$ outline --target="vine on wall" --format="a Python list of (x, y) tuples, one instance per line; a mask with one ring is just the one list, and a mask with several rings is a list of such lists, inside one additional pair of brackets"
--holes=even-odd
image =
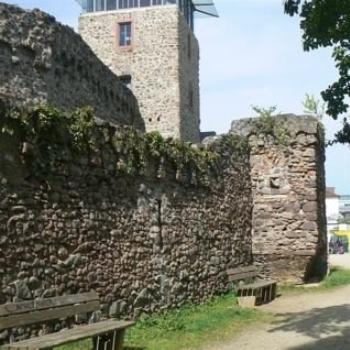
[(11, 136), (15, 134), (21, 141), (21, 152), (23, 161), (32, 171), (35, 176), (43, 178), (55, 169), (80, 160), (85, 157), (95, 167), (104, 167), (105, 154), (110, 154), (109, 161), (113, 159), (116, 174), (127, 174), (133, 176), (149, 174), (149, 169), (153, 169), (153, 174), (160, 178), (166, 176), (169, 167), (177, 180), (186, 181), (192, 184), (199, 184), (206, 185), (213, 174), (219, 175), (221, 154), (225, 148), (232, 150), (232, 153), (239, 154), (245, 151), (243, 146), (246, 142), (240, 137), (233, 135), (223, 137), (220, 142), (220, 147), (216, 144), (206, 145), (194, 145), (177, 140), (165, 139), (157, 132), (144, 134), (130, 127), (115, 127), (107, 123), (97, 123), (94, 118), (92, 108), (82, 108), (68, 114), (49, 106), (42, 106), (29, 111), (21, 111), (0, 106), (1, 119), (0, 124), (0, 132)]

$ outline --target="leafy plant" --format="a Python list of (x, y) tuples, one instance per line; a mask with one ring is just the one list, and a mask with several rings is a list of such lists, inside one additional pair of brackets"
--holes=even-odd
[(310, 114), (315, 116), (319, 119), (323, 119), (323, 118), (325, 114), (326, 105), (312, 95), (306, 94), (305, 99), (302, 103), (304, 108), (304, 113)]
[(218, 169), (222, 158), (218, 151), (223, 152), (223, 146), (228, 147), (231, 154), (241, 154), (242, 139), (235, 138), (234, 142), (227, 142), (234, 136), (228, 136), (221, 145), (214, 144), (209, 146), (201, 145), (193, 145), (179, 140), (165, 139), (157, 132), (144, 134), (130, 127), (114, 127), (106, 123), (101, 125), (96, 123), (92, 108), (80, 108), (71, 113), (64, 113), (50, 106), (41, 106), (34, 109), (25, 111), (6, 108), (0, 110), (2, 116), (0, 126), (1, 132), (10, 135), (16, 134), (25, 147), (21, 147), (27, 153), (23, 155), (23, 161), (37, 178), (44, 178), (51, 172), (68, 167), (70, 163), (87, 158), (92, 166), (103, 167), (104, 155), (109, 153), (114, 157), (115, 171), (121, 174), (127, 174), (132, 176), (145, 175), (147, 169), (158, 168), (153, 172), (158, 178), (164, 176), (168, 168), (179, 175), (177, 180), (189, 182), (193, 185), (208, 185), (213, 173), (218, 175)]
[(288, 145), (290, 141), (290, 134), (288, 130), (284, 125), (282, 120), (276, 117), (277, 106), (272, 106), (267, 108), (256, 106), (252, 106), (253, 111), (254, 111), (258, 114), (258, 118), (254, 120), (253, 124), (255, 129), (262, 135), (269, 136), (273, 138), (276, 144), (284, 146)]

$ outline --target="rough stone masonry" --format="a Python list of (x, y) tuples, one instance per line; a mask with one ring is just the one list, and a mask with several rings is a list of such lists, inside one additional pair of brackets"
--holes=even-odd
[[(94, 289), (98, 292), (105, 306), (103, 310), (112, 315), (136, 315), (143, 311), (151, 312), (181, 305), (189, 301), (200, 301), (230, 288), (225, 274), (226, 268), (256, 263), (261, 264), (266, 274), (283, 281), (296, 283), (325, 274), (327, 256), (325, 223), (324, 142), (320, 123), (312, 117), (283, 116), (274, 120), (289, 137), (281, 142), (258, 120), (242, 121), (233, 125), (232, 132), (249, 139), (250, 147), (242, 154), (229, 147), (220, 147), (220, 171), (207, 188), (177, 181), (171, 169), (164, 178), (153, 175), (132, 176), (115, 174), (115, 168), (119, 160), (107, 139), (101, 138), (101, 162), (92, 164), (89, 153), (77, 161), (63, 164), (39, 179), (29, 175), (32, 170), (24, 167), (22, 156), (24, 138), (18, 133), (0, 135), (0, 303), (79, 292)], [(9, 5), (0, 4), (0, 49), (1, 65), (1, 95), (21, 105), (36, 103), (48, 92), (54, 97), (46, 100), (64, 109), (73, 107), (81, 99), (94, 106), (99, 116), (107, 115), (106, 119), (119, 124), (136, 124), (140, 117), (131, 94), (124, 98), (125, 91), (107, 69), (69, 28), (58, 25), (52, 18), (37, 11), (29, 13)], [(109, 99), (108, 90), (111, 86), (120, 93)], [(112, 115), (115, 108), (120, 112), (115, 119)], [(47, 30), (50, 46), (43, 36)], [(45, 59), (48, 48), (51, 59)], [(82, 51), (88, 64), (83, 63)], [(84, 96), (80, 87), (85, 85)]]
[(100, 141), (100, 148), (93, 151), (104, 161), (98, 162), (89, 154), (81, 155), (73, 162), (66, 162), (59, 159), (41, 179), (36, 175), (34, 167), (23, 162), (24, 140), (20, 133), (15, 130), (12, 135), (0, 134), (0, 268), (0, 303), (96, 290), (104, 305), (104, 312), (113, 316), (138, 315), (142, 312), (152, 312), (180, 306), (189, 302), (199, 302), (219, 293), (227, 292), (231, 288), (226, 275), (227, 268), (252, 264), (251, 243), (251, 215), (252, 205), (249, 164), (249, 155), (247, 151), (236, 151), (230, 145), (217, 140), (215, 146), (222, 156), (218, 161), (220, 173), (210, 175), (207, 186), (194, 185), (187, 180), (182, 181), (176, 180), (174, 167), (167, 163), (165, 174), (160, 176), (158, 171), (151, 166), (145, 175), (134, 176), (120, 173), (115, 168), (120, 160), (116, 149), (111, 146), (110, 137), (115, 130), (106, 128)]
[(17, 106), (30, 107), (43, 103), (48, 103), (63, 110), (71, 110), (79, 107), (90, 106), (94, 108), (96, 117), (106, 120), (115, 124), (132, 125), (144, 131), (144, 123), (139, 112), (137, 100), (131, 92), (95, 55), (85, 42), (71, 28), (57, 23), (53, 17), (38, 10), (30, 11), (25, 11), (18, 7), (6, 4), (0, 2), (0, 97), (9, 101)]
[(262, 266), (265, 274), (283, 282), (294, 283), (300, 283), (324, 276), (327, 272), (327, 243), (325, 201), (325, 172), (324, 165), (325, 159), (324, 136), (323, 126), (316, 118), (305, 116), (285, 115), (274, 118), (274, 131), (281, 134), (280, 142), (271, 134), (261, 134), (264, 126), (251, 119), (237, 121), (232, 123), (232, 132), (248, 137), (251, 148), (250, 156), (252, 189), (253, 193), (252, 233), (254, 261)]

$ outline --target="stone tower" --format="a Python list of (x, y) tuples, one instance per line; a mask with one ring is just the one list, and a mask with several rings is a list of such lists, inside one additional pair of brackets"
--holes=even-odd
[(204, 6), (202, 1), (192, 0), (80, 0), (84, 13), (80, 16), (79, 27), (80, 34), (102, 61), (131, 88), (138, 101), (141, 114), (145, 122), (147, 131), (159, 131), (163, 136), (179, 138), (185, 141), (199, 142), (200, 136), (199, 77), (199, 44), (193, 32), (194, 13), (197, 11), (205, 15), (217, 16), (215, 6), (211, 1), (206, 1)]

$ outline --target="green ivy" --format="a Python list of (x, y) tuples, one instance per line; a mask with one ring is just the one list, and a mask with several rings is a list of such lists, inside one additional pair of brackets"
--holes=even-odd
[(204, 145), (195, 145), (177, 140), (163, 138), (158, 132), (142, 133), (130, 127), (114, 127), (107, 123), (97, 125), (91, 108), (80, 108), (71, 113), (64, 113), (50, 106), (42, 106), (31, 110), (23, 110), (4, 108), (0, 108), (1, 117), (0, 126), (0, 132), (11, 136), (16, 134), (22, 143), (22, 159), (36, 177), (45, 178), (52, 170), (80, 160), (85, 157), (87, 159), (97, 159), (97, 166), (103, 167), (103, 155), (107, 153), (112, 154), (116, 164), (115, 169), (117, 173), (135, 176), (144, 175), (148, 169), (153, 169), (155, 174), (159, 177), (166, 176), (169, 167), (178, 180), (188, 181), (193, 184), (207, 184), (212, 174), (219, 174), (221, 155), (225, 150), (230, 149), (232, 154), (241, 154), (247, 146), (247, 142), (240, 137), (232, 135), (228, 135), (221, 138), (219, 143), (208, 146)]

